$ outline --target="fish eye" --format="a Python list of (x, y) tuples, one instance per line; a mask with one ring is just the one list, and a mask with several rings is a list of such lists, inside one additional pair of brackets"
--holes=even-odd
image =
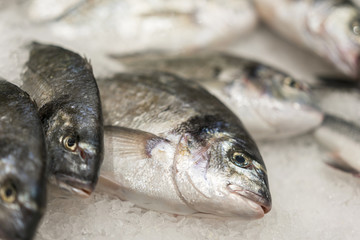
[(213, 69), (213, 75), (214, 77), (218, 77), (222, 71), (222, 70), (219, 66), (215, 66)]
[(292, 88), (299, 89), (301, 88), (299, 83), (292, 78), (291, 77), (287, 77), (283, 79), (283, 84)]
[(0, 192), (0, 196), (2, 200), (6, 203), (13, 203), (16, 201), (17, 197), (17, 193), (15, 184), (11, 183), (13, 182), (7, 181), (2, 187), (1, 185)]
[(249, 157), (242, 153), (238, 152), (234, 152), (231, 157), (231, 162), (235, 164), (237, 166), (242, 168), (246, 168), (250, 166), (251, 164), (251, 159)]
[(73, 136), (68, 136), (63, 139), (63, 144), (64, 148), (70, 151), (75, 151), (77, 147), (77, 141), (75, 137)]
[(351, 28), (354, 34), (359, 36), (360, 34), (360, 19), (356, 19), (352, 22), (351, 27)]

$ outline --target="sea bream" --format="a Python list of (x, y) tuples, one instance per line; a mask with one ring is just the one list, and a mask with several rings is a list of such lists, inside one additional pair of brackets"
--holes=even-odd
[(28, 240), (33, 238), (40, 220), (43, 215), (46, 204), (46, 147), (41, 123), (35, 103), (30, 99), (29, 95), (13, 84), (6, 81), (0, 78), (0, 182), (0, 239), (11, 240)]
[(185, 80), (175, 75), (161, 72), (145, 72), (143, 73), (123, 73), (110, 78), (98, 81), (102, 99), (105, 129), (105, 157), (98, 188), (110, 191), (124, 200), (131, 201), (141, 207), (154, 210), (179, 214), (207, 214), (230, 217), (259, 218), (271, 210), (271, 199), (265, 164), (255, 143), (238, 118), (216, 98), (195, 82)]
[(254, 28), (257, 22), (257, 15), (251, 0), (199, 0), (195, 1), (189, 0), (176, 1), (162, 0), (151, 1), (135, 0), (128, 1), (108, 0), (96, 0), (92, 1), (76, 0), (57, 1), (41, 0), (32, 0), (25, 3), (28, 20), (47, 26), (57, 37), (81, 41), (90, 46), (109, 51), (135, 49), (142, 49), (152, 47), (167, 48), (182, 50), (190, 50), (205, 47), (209, 45), (223, 45), (236, 39), (242, 34)]
[(314, 133), (315, 139), (331, 153), (330, 158), (328, 164), (336, 168), (340, 169), (344, 171), (353, 173), (360, 176), (360, 127), (355, 124), (345, 120), (333, 115), (327, 114), (324, 119), (322, 126), (317, 129)]
[(353, 78), (359, 78), (360, 32), (360, 10), (349, 1), (345, 0), (254, 0), (255, 4), (259, 14), (265, 23), (282, 35), (294, 42), (298, 44), (306, 47), (329, 61), (336, 67), (344, 73)]
[(31, 43), (30, 48), (30, 56), (26, 65), (26, 70), (23, 76), (23, 87), (37, 103), (45, 134), (48, 152), (48, 171), (50, 181), (63, 188), (82, 196), (88, 196), (93, 190), (96, 184), (103, 157), (103, 123), (101, 105), (98, 88), (89, 62), (76, 53), (57, 46), (37, 43)]
[(322, 112), (313, 106), (312, 93), (307, 85), (295, 79), (288, 74), (274, 68), (258, 62), (225, 53), (204, 53), (179, 55), (157, 51), (149, 51), (125, 55), (111, 55), (117, 60), (124, 65), (126, 70), (136, 71), (141, 69), (165, 71), (175, 73), (185, 78), (195, 80), (218, 98), (239, 117), (249, 132), (256, 140), (284, 138), (297, 135), (308, 131), (320, 125), (322, 118)]

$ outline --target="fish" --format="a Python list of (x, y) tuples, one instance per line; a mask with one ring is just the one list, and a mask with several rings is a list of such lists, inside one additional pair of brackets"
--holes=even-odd
[(226, 106), (195, 82), (189, 81), (170, 73), (149, 71), (151, 72), (120, 73), (108, 78), (98, 80), (103, 108), (105, 131), (105, 157), (97, 190), (115, 195), (123, 200), (130, 201), (141, 207), (158, 211), (184, 215), (215, 216), (255, 219), (262, 217), (271, 210), (271, 197), (265, 164), (255, 142), (239, 120)]
[(218, 98), (239, 117), (247, 129), (255, 140), (271, 140), (292, 137), (309, 131), (321, 125), (323, 114), (314, 104), (311, 88), (307, 84), (296, 79), (289, 74), (260, 62), (223, 52), (208, 52), (192, 54), (179, 54), (155, 50), (118, 55), (110, 55), (111, 58), (121, 63), (125, 71), (150, 70), (156, 70), (174, 73), (182, 77), (196, 81)]
[[(31, 0), (24, 10), (29, 21), (44, 26), (48, 26), (56, 36), (67, 40), (84, 39), (84, 44), (110, 51), (117, 49), (140, 49), (152, 47), (160, 47), (188, 51), (209, 46), (216, 46), (228, 44), (244, 34), (254, 29), (257, 23), (257, 15), (251, 0), (208, 1), (204, 0), (193, 1), (189, 0), (177, 1), (171, 1), (161, 0), (149, 2), (141, 0), (124, 1), (110, 0), (103, 0), (89, 1), (79, 0), (55, 1), (57, 4), (44, 0)], [(43, 7), (50, 4), (51, 9)], [(87, 41), (90, 37), (93, 41)]]
[(25, 67), (25, 71), (22, 77), (23, 81), (22, 88), (27, 91), (37, 104), (45, 135), (48, 154), (48, 167), (49, 181), (60, 187), (85, 198), (90, 195), (94, 189), (98, 179), (99, 171), (103, 158), (103, 122), (101, 104), (98, 87), (89, 62), (78, 54), (58, 46), (34, 42), (30, 44), (30, 55)]
[(36, 105), (31, 99), (28, 94), (15, 85), (0, 77), (0, 180), (0, 239), (11, 240), (27, 240), (32, 239), (35, 234), (38, 225), (44, 213), (46, 204), (46, 148), (43, 131), (40, 118), (38, 114)]
[(322, 145), (326, 149), (331, 153), (330, 158), (327, 163), (331, 166), (346, 172), (352, 173), (360, 177), (360, 127), (352, 122), (345, 120), (337, 116), (329, 114), (326, 114), (323, 123), (320, 127), (315, 130), (314, 135), (316, 141)]
[(344, 74), (354, 79), (359, 79), (360, 32), (360, 10), (349, 1), (343, 0), (309, 0), (305, 1), (281, 0), (255, 0), (254, 2), (260, 17), (265, 23), (278, 33), (299, 46), (303, 46), (325, 59)]
[(358, 7), (360, 7), (360, 1), (358, 0), (350, 0)]

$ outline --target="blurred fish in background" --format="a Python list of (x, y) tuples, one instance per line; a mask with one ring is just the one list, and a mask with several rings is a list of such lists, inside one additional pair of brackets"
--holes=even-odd
[(360, 127), (355, 124), (335, 116), (331, 115), (326, 115), (323, 122), (322, 126), (316, 129), (314, 135), (316, 140), (328, 150), (330, 154), (330, 158), (327, 161), (329, 165), (344, 171), (352, 173), (360, 177)]
[(359, 78), (360, 38), (360, 10), (350, 2), (345, 0), (310, 0), (306, 1), (280, 0), (254, 0), (259, 15), (266, 24), (286, 38), (299, 45), (304, 46), (331, 62), (336, 67), (345, 74), (350, 77), (355, 79)]
[(49, 26), (53, 34), (68, 40), (77, 40), (81, 39), (85, 42), (91, 40), (92, 46), (102, 47), (108, 50), (121, 49), (142, 49), (152, 47), (180, 50), (191, 50), (206, 47), (226, 45), (255, 27), (257, 22), (257, 15), (251, 0), (244, 0), (208, 1), (204, 0), (194, 1), (189, 0), (177, 1), (158, 0), (154, 1), (133, 0), (129, 1), (107, 0), (98, 0), (90, 1), (78, 0), (54, 1), (32, 0), (25, 4), (25, 15), (33, 22), (41, 26)]

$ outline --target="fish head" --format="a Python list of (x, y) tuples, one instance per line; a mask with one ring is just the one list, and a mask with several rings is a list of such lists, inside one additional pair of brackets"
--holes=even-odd
[(227, 85), (225, 89), (226, 94), (231, 99), (233, 111), (241, 113), (239, 116), (251, 132), (258, 138), (265, 139), (269, 137), (273, 139), (275, 135), (277, 138), (288, 137), (313, 129), (321, 124), (323, 117), (323, 113), (313, 104), (311, 92), (310, 88), (304, 83), (293, 78), (287, 74), (280, 71), (263, 65), (256, 64), (252, 64), (247, 67), (245, 74), (240, 75)]
[(204, 143), (198, 144), (196, 140), (190, 135), (184, 135), (177, 148), (175, 160), (176, 164), (176, 174), (175, 178), (180, 198), (190, 207), (199, 212), (220, 216), (253, 219), (261, 218), (266, 213), (271, 210), (271, 197), (268, 182), (266, 168), (255, 144), (252, 139), (245, 140), (239, 140), (223, 133), (219, 133)]
[[(13, 138), (2, 138), (0, 141), (0, 239), (32, 239), (36, 231), (37, 226), (44, 213), (46, 201), (45, 153), (38, 153), (22, 142)], [(43, 161), (34, 160), (34, 158), (42, 158)], [(43, 147), (45, 148), (45, 143)]]
[(101, 114), (96, 114), (100, 111), (94, 109), (97, 107), (86, 106), (80, 102), (67, 102), (60, 107), (46, 122), (45, 131), (45, 135), (47, 139), (49, 160), (48, 171), (50, 174), (50, 181), (56, 184), (62, 188), (83, 197), (87, 197), (91, 194), (95, 187), (98, 179), (99, 171), (103, 158), (103, 124)]
[(332, 13), (327, 18), (322, 28), (321, 35), (323, 38), (323, 46), (326, 47), (325, 52), (330, 60), (341, 70), (346, 74), (354, 78), (359, 78), (360, 56), (360, 14), (357, 8), (347, 4), (333, 8)]

